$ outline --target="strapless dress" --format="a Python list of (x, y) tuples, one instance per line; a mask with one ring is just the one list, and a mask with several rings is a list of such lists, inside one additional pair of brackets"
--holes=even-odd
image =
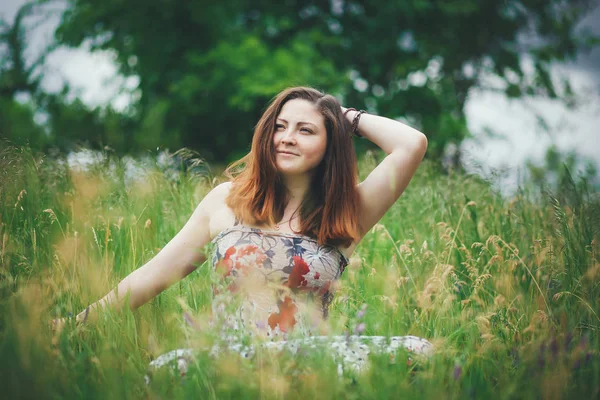
[[(224, 351), (233, 351), (245, 358), (253, 358), (256, 352), (255, 345), (248, 342), (248, 338), (256, 338), (260, 346), (280, 351), (286, 349), (295, 354), (302, 348), (314, 349), (326, 347), (337, 362), (339, 375), (343, 375), (344, 367), (361, 372), (368, 363), (368, 354), (372, 352), (387, 352), (392, 360), (399, 347), (418, 356), (432, 355), (433, 347), (429, 341), (415, 336), (320, 335), (319, 326), (328, 319), (329, 307), (335, 294), (336, 285), (349, 262), (346, 256), (336, 247), (319, 243), (311, 237), (284, 232), (258, 229), (241, 224), (236, 220), (235, 225), (219, 233), (211, 242), (211, 265), (215, 279), (212, 284), (213, 298), (211, 304), (211, 329), (217, 329), (220, 340), (210, 348), (210, 356), (218, 357)], [(148, 383), (153, 370), (167, 366), (175, 369), (184, 376), (198, 349), (175, 349), (151, 361), (146, 379)]]

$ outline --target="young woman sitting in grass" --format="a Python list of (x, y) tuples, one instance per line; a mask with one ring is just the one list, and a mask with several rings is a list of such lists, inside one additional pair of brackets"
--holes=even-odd
[[(241, 345), (239, 333), (264, 338), (263, 346), (296, 349), (300, 342), (316, 343), (326, 341), (335, 358), (356, 369), (362, 369), (371, 349), (393, 352), (401, 346), (415, 353), (428, 353), (433, 349), (429, 341), (413, 336), (353, 336), (354, 341), (342, 336), (322, 336), (335, 288), (354, 250), (363, 237), (383, 216), (405, 190), (426, 152), (427, 140), (424, 134), (399, 122), (341, 106), (335, 97), (305, 86), (285, 89), (275, 97), (256, 126), (250, 153), (229, 167), (227, 174), (232, 180), (217, 186), (205, 196), (181, 231), (151, 260), (122, 280), (117, 288), (76, 316), (77, 323), (95, 318), (99, 308), (109, 305), (120, 306), (129, 293), (129, 307), (134, 310), (188, 275), (211, 256), (211, 265), (222, 278), (222, 287), (213, 286), (212, 321), (221, 320), (222, 337), (227, 347), (246, 357), (254, 356), (254, 347)], [(353, 134), (372, 141), (388, 155), (362, 182), (358, 183), (357, 161), (352, 138)], [(183, 374), (194, 352), (182, 349), (173, 351), (155, 359), (150, 366), (158, 367), (176, 359)], [(233, 177), (233, 171), (242, 166), (242, 170)], [(211, 350), (218, 354), (219, 345)], [(61, 326), (64, 319), (54, 323)]]

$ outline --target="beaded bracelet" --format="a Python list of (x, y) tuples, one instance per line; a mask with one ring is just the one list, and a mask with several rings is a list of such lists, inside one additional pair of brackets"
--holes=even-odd
[(351, 124), (351, 130), (354, 135), (361, 138), (363, 137), (358, 132), (358, 125), (360, 118), (361, 114), (366, 113), (366, 111), (362, 110), (358, 110), (354, 108), (348, 108), (344, 113), (344, 117), (346, 117), (347, 113), (350, 111), (357, 111), (357, 113), (354, 118)]
[(344, 110), (343, 116), (344, 115), (345, 118), (347, 114), (350, 111), (358, 111), (354, 108), (347, 108), (345, 112)]

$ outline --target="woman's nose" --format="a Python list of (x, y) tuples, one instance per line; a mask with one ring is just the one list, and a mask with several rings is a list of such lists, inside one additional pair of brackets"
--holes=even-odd
[(282, 143), (283, 142), (291, 143), (295, 141), (294, 134), (292, 130), (291, 129), (287, 129), (281, 139)]

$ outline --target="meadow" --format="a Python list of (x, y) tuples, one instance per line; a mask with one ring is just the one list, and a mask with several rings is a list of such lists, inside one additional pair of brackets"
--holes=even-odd
[[(3, 398), (324, 398), (598, 398), (600, 394), (600, 199), (585, 181), (573, 177), (556, 193), (525, 184), (512, 199), (504, 199), (478, 176), (441, 172), (426, 158), (403, 195), (359, 245), (343, 275), (330, 310), (331, 331), (355, 333), (360, 323), (364, 335), (415, 335), (430, 339), (437, 349), (430, 361), (390, 363), (389, 357), (373, 355), (367, 373), (337, 379), (335, 364), (323, 353), (300, 358), (285, 355), (247, 360), (235, 355), (214, 359), (200, 355), (183, 382), (167, 371), (155, 375), (149, 387), (144, 384), (148, 363), (162, 353), (212, 339), (201, 332), (210, 306), (212, 273), (207, 262), (138, 310), (118, 313), (106, 308), (98, 321), (77, 326), (68, 323), (61, 332), (53, 333), (47, 324), (55, 318), (77, 313), (109, 292), (120, 280), (152, 258), (180, 230), (204, 195), (225, 178), (188, 152), (181, 152), (171, 168), (148, 162), (136, 178), (127, 174), (123, 159), (108, 152), (85, 171), (71, 168), (62, 159), (32, 154), (28, 149), (6, 146), (0, 150), (0, 377)], [(360, 175), (363, 179), (382, 157), (374, 152), (360, 157)]]

